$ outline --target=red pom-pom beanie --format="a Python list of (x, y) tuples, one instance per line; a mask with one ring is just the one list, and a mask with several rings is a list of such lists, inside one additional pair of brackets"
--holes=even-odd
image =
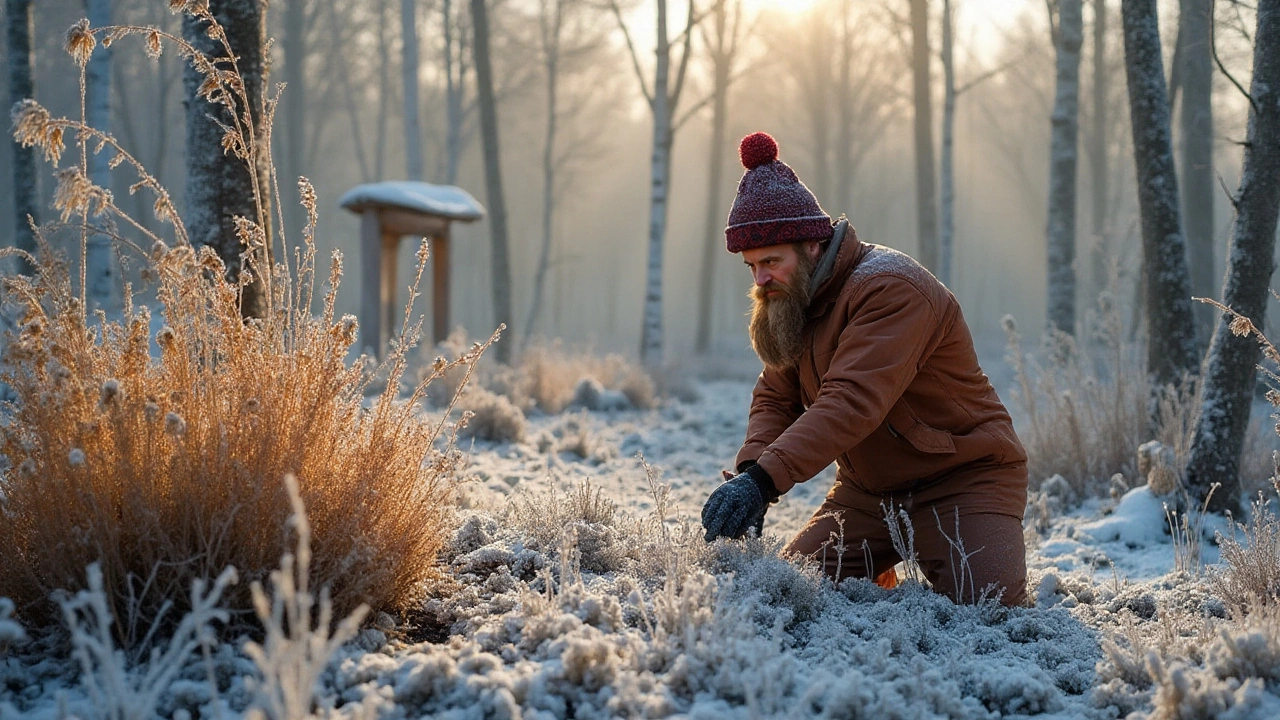
[(728, 250), (733, 254), (749, 249), (805, 240), (824, 240), (832, 236), (832, 219), (822, 209), (814, 196), (789, 166), (778, 160), (778, 147), (776, 141), (766, 133), (758, 132), (745, 137), (740, 144), (740, 158), (746, 170), (740, 182), (725, 230)]

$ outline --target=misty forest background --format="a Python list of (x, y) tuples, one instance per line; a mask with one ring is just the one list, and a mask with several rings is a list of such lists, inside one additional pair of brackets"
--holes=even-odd
[[(723, 248), (723, 223), (740, 174), (735, 141), (750, 131), (766, 130), (779, 139), (782, 154), (833, 216), (847, 213), (862, 239), (911, 252), (942, 274), (919, 238), (948, 230), (936, 225), (943, 199), (934, 188), (935, 218), (921, 218), (917, 198), (911, 19), (908, 4), (819, 0), (802, 11), (734, 2), (702, 7), (675, 119), (663, 277), (664, 359), (670, 364), (700, 349), (738, 355), (750, 352), (743, 321), (749, 277)], [(563, 30), (556, 77), (555, 203), (546, 282), (533, 332), (604, 350), (638, 355), (648, 256), (652, 118), (616, 15), (607, 3), (506, 0), (491, 4), (489, 18), (510, 243), (512, 318), (495, 318), (488, 221), (455, 225), (453, 319), (473, 336), (486, 336), (501, 319), (513, 329), (505, 343), (525, 336), (544, 233), (544, 166), (548, 124), (547, 28), (559, 6)], [(303, 219), (290, 178), (305, 174), (316, 186), (321, 214), (319, 249), (341, 248), (356, 274), (358, 217), (337, 208), (337, 197), (358, 183), (414, 177), (415, 150), (406, 132), (406, 87), (418, 93), (422, 180), (460, 185), (492, 208), (486, 196), (468, 2), (437, 0), (277, 0), (269, 10), (270, 82), (287, 82), (275, 123), (275, 158), (284, 196), (286, 235), (296, 243)], [(1000, 317), (1011, 312), (1023, 328), (1045, 327), (1047, 292), (1046, 224), (1056, 60), (1049, 13), (1043, 3), (978, 3), (954, 3), (954, 254), (948, 278), (982, 346), (1000, 345)], [(1085, 3), (1080, 66), (1076, 252), (1078, 321), (1083, 324), (1110, 270), (1130, 332), (1140, 331), (1140, 234), (1118, 1)], [(185, 207), (182, 58), (167, 52), (157, 60), (117, 47), (111, 59), (110, 127)], [(1184, 214), (1210, 221), (1212, 270), (1193, 262), (1194, 294), (1218, 297), (1233, 208), (1221, 187), (1237, 188), (1248, 101), (1216, 72), (1212, 82), (1212, 164), (1211, 211)], [(32, 4), (35, 97), (56, 115), (79, 116), (77, 69), (63, 48), (66, 29), (87, 13), (83, 0), (43, 0)], [(1252, 50), (1249, 10), (1225, 1), (1215, 7), (1216, 49), (1223, 65), (1247, 84)], [(946, 67), (941, 60), (943, 3), (928, 3), (934, 175), (943, 153)], [(620, 12), (651, 89), (656, 28), (651, 4), (630, 3)], [(154, 25), (179, 35), (181, 22), (161, 1), (121, 0), (110, 3), (111, 24)], [(723, 111), (724, 134), (714, 135), (716, 51), (734, 44)], [(145, 194), (128, 197), (129, 174), (114, 173), (110, 183), (121, 207), (155, 227)], [(13, 218), (12, 142), (0, 144), (0, 215)], [(1173, 65), (1179, 25), (1177, 2), (1159, 6), (1166, 66)], [(413, 17), (418, 68), (416, 89), (406, 85), (404, 17)], [(686, 5), (669, 7), (673, 79), (679, 64)], [(1190, 135), (1176, 115), (1183, 97), (1174, 72), (1174, 154)], [(55, 186), (46, 167), (38, 168), (41, 208), (47, 208)], [(339, 296), (339, 312), (356, 312), (359, 290), (352, 281)], [(699, 292), (711, 274), (710, 316), (699, 323)], [(402, 289), (409, 281), (415, 243), (403, 242)]]

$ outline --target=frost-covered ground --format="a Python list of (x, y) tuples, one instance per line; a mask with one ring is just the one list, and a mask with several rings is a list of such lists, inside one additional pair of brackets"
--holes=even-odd
[[(1104, 718), (1153, 715), (1153, 687), (1125, 659), (1159, 643), (1208, 646), (1213, 640), (1209, 624), (1226, 613), (1203, 578), (1173, 573), (1175, 555), (1161, 501), (1139, 486), (1117, 500), (1091, 501), (1064, 515), (1052, 513), (1028, 534), (1034, 608), (960, 607), (911, 583), (889, 592), (859, 580), (834, 587), (811, 571), (780, 560), (775, 552), (818, 506), (833, 480), (831, 470), (792, 491), (769, 513), (764, 539), (707, 545), (698, 538), (696, 514), (744, 436), (750, 381), (728, 379), (701, 383), (694, 402), (670, 402), (655, 410), (532, 416), (521, 443), (471, 443), (458, 529), (445, 558), (450, 576), (431, 591), (423, 611), (392, 627), (392, 618), (381, 617), (337, 653), (319, 680), (320, 710), (355, 717), (417, 718), (603, 718), (608, 717), (781, 718)], [(51, 641), (12, 644), (0, 660), (0, 717), (105, 716), (116, 700), (94, 693), (79, 665)], [(166, 718), (238, 717), (254, 703), (254, 665), (231, 643), (192, 656), (154, 706)], [(1231, 718), (1280, 717), (1274, 683), (1227, 683), (1218, 689)], [(15, 627), (0, 614), (0, 646)], [(1204, 542), (1202, 560), (1216, 562), (1215, 548)], [(1223, 524), (1208, 521), (1206, 535)]]

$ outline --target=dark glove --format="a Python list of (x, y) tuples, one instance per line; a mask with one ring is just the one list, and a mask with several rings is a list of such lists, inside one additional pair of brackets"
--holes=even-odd
[(757, 464), (753, 463), (743, 472), (724, 483), (710, 495), (701, 512), (702, 524), (706, 531), (705, 538), (709, 543), (719, 537), (741, 538), (750, 528), (760, 532), (768, 505), (780, 496), (767, 472)]

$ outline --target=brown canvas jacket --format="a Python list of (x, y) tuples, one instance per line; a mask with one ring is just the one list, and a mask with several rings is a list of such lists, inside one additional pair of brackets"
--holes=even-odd
[(819, 286), (810, 307), (805, 332), (807, 346), (797, 366), (783, 371), (765, 368), (754, 389), (746, 439), (734, 464), (739, 467), (755, 459), (769, 474), (781, 493), (811, 478), (834, 461), (838, 466), (837, 484), (868, 493), (883, 494), (910, 491), (945, 482), (992, 487), (982, 511), (1023, 516), (1026, 490), (1026, 455), (1007, 412), (978, 362), (971, 335), (954, 295), (915, 260), (893, 249), (861, 242), (842, 219), (828, 253), (835, 253), (833, 270)]

